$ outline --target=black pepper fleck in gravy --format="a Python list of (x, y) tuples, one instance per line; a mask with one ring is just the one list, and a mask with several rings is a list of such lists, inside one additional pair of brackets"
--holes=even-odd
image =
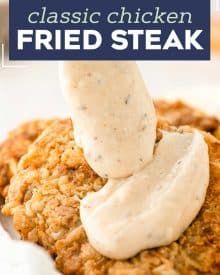
[(86, 105), (81, 105), (83, 106), (80, 106), (76, 109), (83, 111), (87, 110), (88, 109)]
[(129, 103), (131, 95), (129, 94), (125, 99), (124, 101), (126, 105)]

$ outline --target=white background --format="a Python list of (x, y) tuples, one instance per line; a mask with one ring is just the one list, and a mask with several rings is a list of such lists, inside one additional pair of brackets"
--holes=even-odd
[[(68, 112), (60, 91), (58, 75), (58, 62), (47, 62), (30, 62), (22, 63), (26, 67), (22, 68), (0, 68), (0, 139), (4, 138), (8, 131), (20, 123), (33, 118), (37, 118), (59, 116), (67, 116)], [(159, 62), (143, 62), (139, 63), (145, 81), (150, 92), (153, 97), (167, 98), (181, 98), (193, 103), (212, 113), (216, 113), (220, 115), (220, 58), (215, 60), (203, 62), (200, 61), (196, 62), (167, 62), (163, 61)], [(17, 65), (21, 63), (14, 63), (6, 60), (6, 65)]]

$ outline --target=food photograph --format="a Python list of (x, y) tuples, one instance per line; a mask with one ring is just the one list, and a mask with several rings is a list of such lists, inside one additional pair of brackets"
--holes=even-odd
[[(71, 60), (62, 49), (63, 59), (57, 56), (59, 50), (45, 50), (49, 42), (38, 37), (45, 47), (39, 59), (40, 48), (32, 50), (31, 37), (26, 33), (18, 38), (24, 49), (17, 58), (14, 44), (14, 27), (17, 23), (13, 10), (17, 1), (0, 0), (0, 36), (1, 48), (0, 91), (0, 275), (190, 275), (220, 275), (220, 43), (220, 4), (216, 1), (210, 1), (210, 57), (178, 58), (128, 58), (121, 51), (121, 58), (110, 58), (104, 48), (94, 58), (83, 49), (73, 53)], [(31, 12), (29, 18), (35, 18), (39, 0), (26, 7)], [(191, 41), (196, 46), (196, 38), (192, 34)], [(51, 1), (47, 0), (48, 10), (52, 7)], [(171, 44), (179, 41), (173, 35)], [(17, 13), (29, 14), (21, 9)], [(93, 20), (98, 17), (98, 12), (94, 13)], [(132, 48), (136, 55), (140, 50)], [(72, 11), (76, 7), (72, 1)], [(54, 11), (59, 5), (54, 3)], [(142, 10), (135, 5), (135, 10)], [(127, 8), (124, 14), (129, 15)], [(24, 27), (25, 32), (31, 29)]]

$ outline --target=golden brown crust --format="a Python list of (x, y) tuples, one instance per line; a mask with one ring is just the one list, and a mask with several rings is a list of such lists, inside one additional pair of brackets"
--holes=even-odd
[[(4, 214), (13, 215), (14, 226), (20, 233), (22, 238), (35, 242), (45, 247), (54, 256), (58, 269), (65, 274), (80, 274), (97, 275), (108, 274), (115, 275), (176, 274), (219, 274), (220, 270), (220, 207), (219, 203), (220, 197), (220, 142), (209, 134), (205, 134), (209, 148), (210, 158), (211, 178), (205, 203), (196, 219), (179, 240), (166, 247), (144, 251), (127, 261), (113, 261), (102, 256), (93, 249), (88, 242), (84, 230), (80, 224), (79, 211), (79, 199), (83, 198), (87, 192), (98, 190), (106, 183), (90, 169), (85, 160), (82, 151), (74, 144), (72, 133), (72, 126), (70, 120), (61, 120), (56, 122), (44, 131), (37, 141), (30, 147), (28, 152), (21, 160), (18, 166), (18, 171), (12, 181), (5, 207), (3, 209)], [(162, 122), (159, 127), (164, 127)]]
[[(22, 155), (26, 153), (29, 146), (39, 135), (46, 127), (50, 125), (53, 120), (43, 121), (45, 120), (38, 120), (36, 121), (31, 121), (22, 125), (10, 133), (6, 141), (0, 144), (0, 194), (4, 197), (6, 196), (10, 180), (16, 171), (17, 164)], [(209, 116), (198, 110), (180, 101), (172, 102), (161, 100), (155, 101), (155, 105), (158, 115), (164, 119), (168, 120), (171, 125), (179, 126), (184, 125), (189, 125), (211, 133), (220, 139), (220, 122), (216, 118)]]
[(167, 120), (171, 125), (178, 126), (186, 125), (194, 127), (211, 133), (220, 139), (220, 121), (216, 118), (214, 116), (210, 116), (195, 108), (191, 106), (180, 101), (171, 102), (163, 100), (155, 100), (154, 102), (156, 110), (158, 115)]
[(8, 187), (11, 177), (15, 174), (16, 170), (17, 164), (22, 155), (26, 153), (30, 144), (38, 137), (45, 128), (51, 124), (51, 121), (47, 120), (35, 120), (37, 121), (32, 121), (24, 124), (20, 126), (14, 130), (9, 133), (8, 138), (4, 142), (0, 144), (0, 194), (4, 197), (6, 196)]

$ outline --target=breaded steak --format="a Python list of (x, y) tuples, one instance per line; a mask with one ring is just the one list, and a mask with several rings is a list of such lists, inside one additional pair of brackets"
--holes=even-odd
[(51, 124), (51, 120), (36, 120), (24, 124), (9, 133), (8, 138), (4, 142), (0, 144), (0, 194), (4, 197), (6, 196), (8, 187), (11, 177), (15, 174), (16, 170), (17, 164), (22, 155), (26, 153), (30, 144), (40, 135), (45, 128)]
[[(67, 275), (74, 274), (99, 275), (105, 274), (116, 275), (138, 275), (159, 274), (163, 275), (182, 274), (192, 275), (197, 274), (220, 274), (220, 151), (220, 141), (208, 134), (204, 134), (209, 148), (211, 177), (206, 200), (197, 218), (181, 237), (179, 240), (168, 246), (141, 252), (137, 256), (125, 261), (119, 261), (111, 260), (101, 255), (92, 248), (81, 225), (79, 214), (79, 202), (89, 191), (98, 191), (106, 182), (96, 175), (87, 164), (80, 149), (74, 143), (72, 131), (72, 125), (70, 120), (61, 120), (54, 123), (44, 131), (38, 139), (30, 146), (27, 154), (23, 156), (18, 165), (18, 170), (10, 185), (8, 196), (3, 210), (4, 214), (13, 216), (14, 225), (23, 239), (32, 241), (41, 245), (47, 249), (55, 259), (57, 268)], [(163, 128), (163, 123), (158, 124)]]
[(216, 118), (212, 116), (210, 116), (199, 110), (191, 106), (180, 101), (171, 102), (163, 100), (155, 100), (154, 103), (156, 110), (158, 115), (167, 120), (170, 124), (175, 126), (188, 125), (211, 133), (220, 139), (220, 121)]
[[(26, 153), (29, 146), (41, 133), (45, 128), (51, 124), (55, 120), (38, 120), (36, 121), (31, 121), (22, 125), (10, 133), (7, 139), (0, 146), (0, 195), (5, 197), (7, 193), (8, 187), (11, 177), (15, 174), (16, 170), (17, 164), (22, 155)], [(170, 102), (162, 100), (158, 100), (154, 102), (158, 115), (167, 120), (168, 120), (171, 125), (179, 126), (184, 125), (189, 125), (211, 133), (220, 139), (220, 122), (216, 118), (209, 116), (198, 110), (180, 101), (174, 102)]]

